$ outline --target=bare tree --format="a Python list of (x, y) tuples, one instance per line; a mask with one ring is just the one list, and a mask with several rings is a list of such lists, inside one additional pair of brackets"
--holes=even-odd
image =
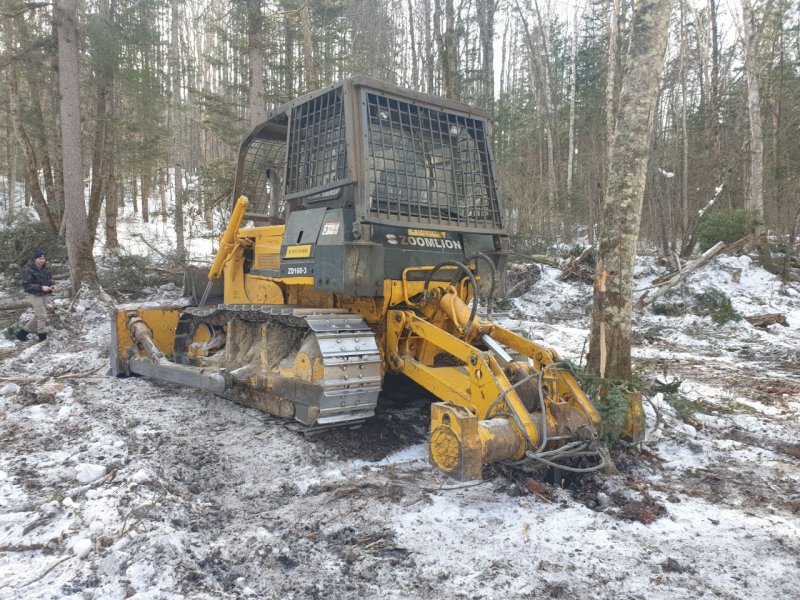
[(623, 79), (604, 200), (604, 223), (599, 247), (592, 317), (589, 361), (593, 371), (601, 377), (628, 379), (631, 374), (631, 328), (633, 271), (639, 233), (652, 130), (667, 41), (672, 0), (640, 0), (636, 5), (627, 63), (628, 70)]

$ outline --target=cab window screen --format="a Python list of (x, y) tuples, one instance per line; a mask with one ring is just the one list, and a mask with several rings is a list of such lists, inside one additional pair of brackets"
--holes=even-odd
[(246, 148), (242, 172), (241, 188), (238, 193), (246, 196), (250, 202), (246, 218), (257, 220), (271, 219), (278, 220), (285, 218), (285, 206), (281, 196), (281, 178), (284, 169), (285, 151), (286, 144), (282, 141), (254, 138)]
[(286, 185), (287, 194), (309, 191), (324, 186), (346, 179), (346, 148), (343, 103), (340, 88), (303, 103), (292, 110), (289, 141), (290, 146)]
[(367, 92), (367, 109), (368, 153), (367, 157), (368, 213), (379, 218), (478, 228), (498, 228), (502, 226), (490, 165), (484, 121), (427, 108)]

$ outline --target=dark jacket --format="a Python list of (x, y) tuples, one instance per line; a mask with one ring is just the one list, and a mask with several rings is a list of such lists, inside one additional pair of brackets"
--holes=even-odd
[(41, 269), (36, 265), (34, 261), (30, 261), (23, 270), (22, 279), (22, 284), (24, 291), (30, 294), (41, 296), (50, 294), (42, 290), (42, 286), (53, 286), (53, 281), (52, 276), (48, 265), (46, 263)]

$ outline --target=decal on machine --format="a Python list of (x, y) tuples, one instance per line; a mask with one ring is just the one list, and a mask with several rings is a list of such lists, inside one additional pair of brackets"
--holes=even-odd
[(321, 235), (334, 235), (338, 234), (340, 227), (340, 221), (332, 221), (324, 223)]
[(446, 238), (446, 232), (442, 231), (427, 230), (419, 229), (408, 229), (408, 236), (411, 237), (441, 238), (442, 239)]
[(312, 244), (305, 244), (301, 245), (288, 246), (285, 251), (284, 258), (307, 258), (311, 256)]
[(419, 236), (413, 236), (409, 235), (401, 238), (401, 244), (405, 245), (432, 248), (445, 249), (454, 249), (461, 250), (462, 246), (460, 242), (456, 240), (425, 237)]
[(288, 276), (299, 275), (309, 275), (309, 270), (307, 266), (299, 266), (297, 267), (287, 267), (286, 271)]
[(400, 235), (393, 233), (389, 233), (385, 234), (386, 242), (391, 245), (411, 246), (416, 247), (442, 249), (461, 250), (462, 246), (460, 241), (447, 238), (446, 232), (414, 229), (408, 229), (407, 235)]

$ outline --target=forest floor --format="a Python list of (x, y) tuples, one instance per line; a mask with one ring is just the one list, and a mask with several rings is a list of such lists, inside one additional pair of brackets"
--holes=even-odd
[[(548, 484), (499, 468), (487, 469), (484, 481), (462, 484), (443, 478), (428, 465), (425, 444), (430, 398), (417, 388), (392, 381), (381, 399), (377, 416), (358, 430), (333, 431), (307, 438), (270, 421), (266, 415), (205, 393), (135, 378), (119, 379), (107, 376), (109, 325), (106, 307), (90, 297), (81, 297), (67, 314), (63, 305), (48, 341), (26, 346), (0, 340), (0, 598), (382, 598), (799, 598), (800, 586), (800, 286), (782, 284), (746, 257), (717, 257), (668, 297), (674, 316), (637, 313), (635, 363), (643, 379), (680, 383), (678, 391), (655, 394), (646, 403), (648, 438), (643, 444), (611, 450), (619, 473)], [(555, 347), (563, 357), (578, 360), (584, 351), (592, 289), (586, 284), (558, 281), (556, 269), (543, 268), (540, 279), (516, 303), (515, 313), (532, 338)], [(742, 321), (717, 325), (694, 309), (697, 294), (712, 286), (726, 293), (741, 314), (783, 312), (790, 326), (761, 331)], [(639, 269), (641, 288), (658, 271), (645, 259)], [(153, 290), (152, 299), (174, 300), (177, 289)]]

